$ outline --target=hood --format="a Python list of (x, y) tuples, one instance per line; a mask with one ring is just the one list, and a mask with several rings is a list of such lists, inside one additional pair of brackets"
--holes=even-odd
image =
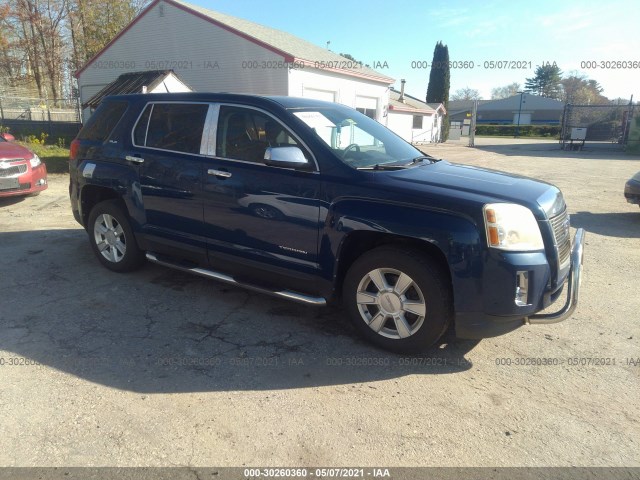
[(530, 178), (503, 172), (470, 166), (450, 163), (446, 161), (439, 162), (392, 172), (389, 178), (404, 184), (404, 188), (415, 190), (433, 190), (443, 194), (442, 189), (449, 190), (455, 192), (455, 196), (466, 196), (485, 203), (499, 201), (511, 202), (524, 205), (535, 210), (542, 209), (546, 215), (551, 215), (564, 207), (562, 195), (558, 188), (548, 183)]
[(0, 161), (6, 160), (21, 159), (30, 159), (35, 155), (28, 149), (18, 144), (11, 142), (0, 142)]

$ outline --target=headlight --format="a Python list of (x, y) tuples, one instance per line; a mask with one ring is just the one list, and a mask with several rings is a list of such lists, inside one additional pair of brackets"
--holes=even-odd
[(34, 168), (40, 165), (41, 163), (41, 161), (39, 157), (35, 154), (34, 155), (30, 160), (29, 159), (32, 168)]
[(488, 245), (493, 248), (512, 251), (527, 251), (542, 250), (544, 246), (539, 227), (531, 210), (521, 205), (506, 203), (486, 204), (483, 209)]

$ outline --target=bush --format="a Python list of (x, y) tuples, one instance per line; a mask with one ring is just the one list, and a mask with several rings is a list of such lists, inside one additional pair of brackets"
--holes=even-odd
[(27, 135), (24, 139), (25, 142), (37, 145), (45, 145), (47, 139), (49, 135), (43, 132), (41, 132), (39, 136), (39, 137), (35, 135), (31, 134), (32, 135)]
[(518, 127), (517, 125), (477, 125), (476, 130), (476, 135), (495, 136), (515, 136), (517, 130), (520, 137), (538, 137), (559, 138), (561, 129), (561, 126), (557, 125), (522, 125)]

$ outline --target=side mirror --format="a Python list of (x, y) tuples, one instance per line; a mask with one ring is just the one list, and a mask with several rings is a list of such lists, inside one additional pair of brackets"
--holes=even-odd
[(7, 132), (0, 134), (0, 137), (1, 135), (3, 139), (9, 142), (15, 141), (15, 137)]
[(288, 146), (284, 147), (270, 147), (266, 149), (264, 157), (265, 164), (271, 166), (285, 168), (303, 169), (308, 168), (309, 163), (300, 148), (293, 146)]

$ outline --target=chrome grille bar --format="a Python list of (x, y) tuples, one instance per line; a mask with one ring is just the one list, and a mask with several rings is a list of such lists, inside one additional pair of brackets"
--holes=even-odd
[(27, 164), (21, 164), (19, 165), (15, 165), (4, 168), (0, 168), (0, 178), (7, 178), (21, 175), (27, 172)]
[(559, 264), (560, 270), (569, 264), (571, 248), (570, 226), (569, 217), (566, 208), (560, 214), (550, 219), (550, 222), (554, 237), (554, 241), (558, 256)]

